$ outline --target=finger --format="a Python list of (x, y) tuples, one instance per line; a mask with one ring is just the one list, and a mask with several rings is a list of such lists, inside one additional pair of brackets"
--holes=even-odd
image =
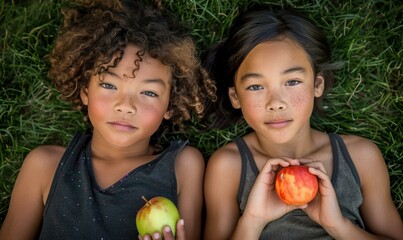
[(297, 165), (295, 164), (299, 164), (298, 160), (293, 159), (289, 158), (274, 158), (276, 159), (271, 159), (267, 160), (261, 171), (261, 172), (268, 173), (275, 170), (275, 168), (278, 168), (279, 166), (284, 167), (286, 167), (292, 164)]
[(312, 159), (306, 158), (301, 158), (297, 160), (299, 161), (299, 162), (304, 165), (307, 165), (313, 162), (316, 162)]
[(320, 179), (326, 181), (330, 181), (330, 179), (328, 175), (326, 173), (322, 165), (322, 167), (311, 167), (311, 165), (308, 169), (308, 170), (311, 174), (315, 175)]
[(145, 235), (141, 237), (141, 235), (138, 235), (139, 240), (151, 240), (151, 237), (149, 235)]
[(181, 219), (177, 222), (176, 229), (176, 239), (179, 240), (185, 240), (186, 238), (185, 232), (184, 221), (185, 220)]
[[(161, 240), (162, 238), (162, 237), (161, 233), (157, 232), (153, 234), (152, 237), (153, 240)], [(169, 240), (171, 240), (170, 238)]]
[(173, 240), (175, 239), (172, 232), (170, 227), (169, 226), (165, 226), (163, 229), (163, 235), (165, 240)]
[(325, 173), (326, 174), (327, 174), (326, 170), (323, 164), (319, 161), (313, 161), (311, 162), (303, 165), (310, 167), (315, 168)]
[(296, 159), (288, 157), (281, 157), (282, 160), (287, 160), (285, 161), (289, 162), (290, 165), (300, 165), (300, 159)]
[(287, 211), (291, 211), (297, 209), (304, 209), (309, 206), (307, 205), (309, 204), (297, 205), (288, 205), (287, 203)]

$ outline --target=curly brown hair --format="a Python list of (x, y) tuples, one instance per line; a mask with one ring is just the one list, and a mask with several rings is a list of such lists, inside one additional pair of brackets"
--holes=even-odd
[(171, 113), (171, 123), (182, 128), (184, 120), (190, 120), (193, 111), (198, 117), (202, 117), (206, 103), (215, 99), (215, 86), (200, 63), (194, 42), (177, 23), (165, 16), (162, 12), (150, 7), (146, 7), (137, 1), (92, 0), (76, 2), (62, 11), (64, 20), (52, 51), (49, 56), (51, 66), (48, 75), (66, 101), (72, 102), (74, 106), (86, 113), (86, 108), (82, 103), (80, 97), (80, 90), (88, 86), (91, 76), (98, 75), (104, 71), (117, 66), (124, 53), (123, 49), (129, 44), (135, 44), (140, 50), (136, 55), (141, 56), (146, 52), (172, 69), (171, 94), (169, 109)]

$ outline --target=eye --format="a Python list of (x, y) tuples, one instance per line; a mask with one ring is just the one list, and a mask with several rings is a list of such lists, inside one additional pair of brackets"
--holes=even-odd
[(100, 86), (106, 89), (115, 89), (117, 88), (113, 85), (108, 83), (100, 83)]
[(245, 89), (253, 91), (261, 90), (264, 88), (262, 86), (258, 85), (252, 85), (250, 86)]
[(298, 80), (290, 80), (288, 81), (287, 81), (285, 85), (288, 86), (294, 86), (299, 84), (300, 83), (302, 82)]
[(154, 97), (158, 97), (159, 95), (154, 92), (150, 91), (145, 91), (141, 93), (147, 96)]

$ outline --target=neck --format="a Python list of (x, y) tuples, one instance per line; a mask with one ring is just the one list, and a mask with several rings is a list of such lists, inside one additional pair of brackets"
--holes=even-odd
[(94, 158), (111, 162), (118, 161), (126, 159), (133, 159), (145, 156), (152, 155), (153, 149), (149, 144), (149, 138), (142, 141), (138, 142), (134, 144), (121, 146), (122, 145), (115, 145), (94, 133), (92, 138), (91, 147), (92, 157)]
[(266, 156), (271, 157), (281, 157), (298, 158), (302, 158), (308, 155), (313, 152), (316, 148), (315, 135), (317, 134), (317, 130), (309, 129), (307, 131), (301, 132), (294, 138), (288, 142), (282, 143), (278, 143), (272, 142), (268, 140), (264, 136), (260, 136), (255, 133), (257, 142), (257, 148), (256, 150)]

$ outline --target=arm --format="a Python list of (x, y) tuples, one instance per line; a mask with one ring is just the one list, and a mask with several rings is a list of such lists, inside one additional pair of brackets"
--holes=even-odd
[(240, 183), (241, 167), (241, 162), (239, 154), (234, 144), (229, 144), (216, 151), (210, 158), (208, 162), (205, 177), (204, 188), (206, 207), (206, 218), (204, 234), (204, 239), (208, 240), (221, 239), (229, 239), (235, 227), (240, 216), (237, 195)]
[(315, 162), (309, 165), (315, 168), (310, 169), (311, 173), (317, 175), (319, 179), (319, 192), (318, 197), (313, 200), (305, 210), (310, 217), (324, 227), (329, 234), (336, 239), (402, 239), (403, 235), (403, 226), (399, 215), (394, 205), (390, 195), (389, 178), (386, 166), (379, 150), (373, 143), (365, 139), (353, 136), (349, 136), (344, 139), (359, 174), (362, 186), (363, 203), (360, 209), (366, 227), (366, 231), (353, 224), (346, 218), (342, 216), (333, 187), (322, 165), (314, 166)]
[(240, 183), (241, 167), (241, 162), (238, 151), (234, 149), (230, 144), (213, 154), (208, 163), (205, 180), (205, 195), (207, 211), (206, 227), (205, 232), (205, 239), (258, 239), (263, 229), (267, 223), (278, 218), (287, 212), (297, 208), (305, 207), (306, 206), (289, 206), (285, 204), (278, 198), (274, 188), (275, 174), (273, 167), (293, 165), (298, 165), (299, 161), (286, 158), (269, 159), (266, 163), (259, 174), (249, 195), (246, 207), (242, 216), (240, 216), (237, 195)]
[(388, 170), (379, 148), (372, 142), (366, 139), (354, 136), (346, 136), (345, 139), (346, 144), (359, 174), (362, 184), (361, 188), (363, 196), (363, 203), (360, 209), (367, 230), (380, 238), (389, 239), (403, 239), (403, 225), (399, 214), (393, 202), (390, 191), (390, 184)]
[(176, 225), (176, 237), (174, 237), (169, 226), (164, 227), (162, 235), (157, 232), (151, 235), (139, 236), (139, 240), (159, 240), (163, 238), (167, 240), (171, 240), (200, 239), (201, 233), (201, 221), (203, 202), (203, 181), (205, 165), (202, 154), (195, 148), (187, 146), (183, 150), (178, 156), (175, 162), (175, 171), (177, 180), (178, 196), (178, 208), (181, 218)]
[[(184, 222), (184, 226), (186, 234), (186, 239), (200, 239), (201, 234), (203, 199), (203, 181), (205, 166), (204, 159), (201, 153), (196, 149), (192, 147), (186, 147), (181, 153), (176, 160), (176, 164), (175, 166), (176, 170), (178, 193), (179, 211)], [(181, 234), (180, 227), (180, 221), (178, 222), (178, 240)]]
[(40, 231), (44, 206), (55, 171), (59, 160), (64, 151), (64, 148), (53, 146), (45, 146), (34, 149), (30, 152), (25, 159), (15, 183), (13, 190), (7, 215), (0, 231), (0, 239), (37, 239)]
[(244, 212), (238, 222), (231, 240), (240, 239), (259, 239), (260, 236), (266, 224), (281, 217), (288, 212), (298, 208), (305, 208), (307, 205), (294, 206), (285, 204), (279, 199), (275, 190), (275, 180), (276, 174), (274, 170), (279, 166), (285, 167), (291, 165), (299, 165), (298, 160), (287, 158), (278, 158), (274, 159), (268, 159), (257, 177), (253, 187), (249, 195), (247, 204)]

